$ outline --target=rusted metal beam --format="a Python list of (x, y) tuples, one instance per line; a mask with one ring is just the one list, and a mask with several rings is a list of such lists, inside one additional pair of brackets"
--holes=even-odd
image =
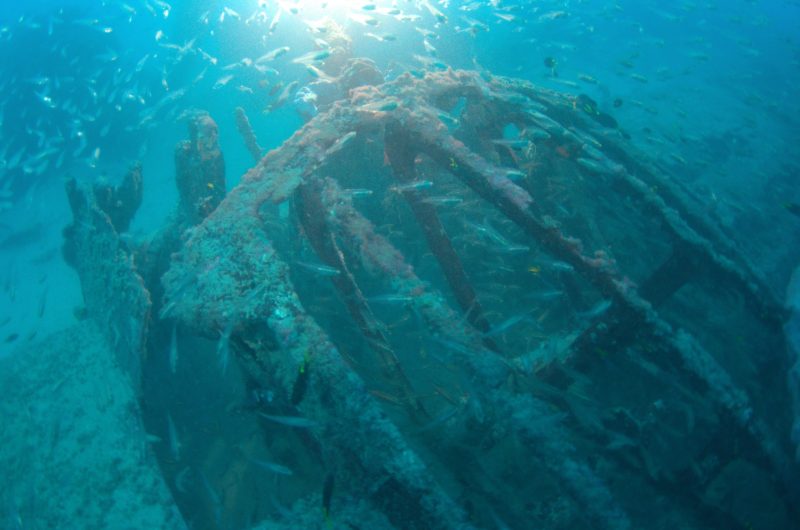
[(225, 168), (223, 156), (218, 143), (219, 134), (217, 125), (207, 113), (198, 113), (189, 120), (189, 128), (190, 138), (177, 146), (175, 154), (176, 180), (180, 198), (180, 210), (190, 225), (196, 224), (209, 215), (219, 204), (225, 196)]
[[(429, 247), (440, 265), (459, 305), (466, 315), (467, 321), (484, 334), (490, 330), (490, 323), (486, 318), (481, 304), (463, 268), (460, 258), (456, 252), (441, 222), (434, 206), (424, 202), (421, 194), (412, 188), (402, 192), (424, 233)], [(415, 152), (410, 149), (411, 143), (408, 133), (393, 124), (387, 127), (385, 138), (385, 151), (390, 162), (395, 179), (402, 185), (414, 182), (418, 177), (415, 166)], [(487, 347), (498, 348), (487, 338)]]
[(263, 151), (258, 143), (257, 139), (245, 110), (241, 107), (236, 107), (234, 111), (234, 115), (238, 130), (245, 144), (245, 146), (253, 158), (256, 163), (262, 158)]
[[(120, 367), (130, 376), (134, 390), (138, 393), (141, 389), (141, 366), (148, 329), (151, 306), (150, 296), (137, 270), (133, 257), (130, 252), (121, 242), (110, 215), (99, 206), (92, 188), (82, 187), (73, 179), (66, 183), (67, 196), (73, 213), (73, 222), (64, 231), (65, 240), (64, 253), (66, 261), (75, 268), (80, 279), (84, 302), (88, 316), (97, 323), (106, 336), (108, 343), (113, 349)], [(126, 189), (124, 183), (120, 189)]]
[(295, 204), (299, 218), (305, 234), (313, 250), (325, 264), (339, 271), (331, 280), (353, 319), (373, 351), (378, 355), (385, 380), (400, 397), (402, 403), (412, 417), (419, 419), (428, 417), (417, 397), (411, 383), (383, 331), (383, 325), (374, 315), (368, 303), (356, 282), (326, 220), (327, 215), (321, 200), (321, 182), (315, 179), (310, 179), (298, 188)]

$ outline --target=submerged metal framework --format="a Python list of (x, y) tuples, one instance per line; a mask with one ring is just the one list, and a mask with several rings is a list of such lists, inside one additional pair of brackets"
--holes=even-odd
[[(740, 528), (798, 520), (798, 469), (791, 456), (789, 398), (783, 378), (787, 368), (781, 331), (784, 312), (725, 233), (704, 218), (701, 205), (628, 145), (617, 128), (602, 127), (570, 97), (520, 81), (449, 69), (356, 89), (259, 161), (220, 203), (216, 198), (189, 226), (163, 277), (164, 299), (160, 314), (213, 339), (223, 333), (247, 374), (275, 392), (272, 414), (304, 418), (314, 423), (305, 450), (315, 454), (348, 493), (365, 500), (396, 528), (647, 528), (650, 521), (686, 528)], [(242, 114), (237, 118), (254, 158), (261, 151)], [(742, 482), (760, 486), (765, 494), (737, 502)], [(218, 156), (203, 156), (203, 141), (197, 140), (199, 165)], [(315, 298), (328, 288), (337, 298), (321, 303)], [(331, 310), (344, 309), (349, 318), (331, 317)], [(389, 319), (403, 313), (400, 325)]]

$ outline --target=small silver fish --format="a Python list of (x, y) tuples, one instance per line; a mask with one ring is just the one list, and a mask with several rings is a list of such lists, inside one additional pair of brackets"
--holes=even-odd
[(463, 199), (457, 197), (441, 196), (436, 197), (428, 197), (424, 198), (421, 202), (434, 205), (454, 205), (463, 202)]
[(285, 54), (289, 52), (290, 48), (287, 46), (282, 46), (271, 51), (265, 54), (258, 58), (255, 62), (257, 64), (262, 64), (266, 62), (271, 62)]
[(173, 325), (171, 333), (170, 347), (169, 356), (169, 363), (171, 371), (174, 374), (176, 371), (178, 360), (177, 335), (176, 329), (178, 325)]
[(507, 170), (505, 176), (510, 180), (514, 181), (526, 178), (527, 174), (521, 171), (512, 169), (513, 170)]
[(541, 301), (545, 301), (554, 300), (562, 297), (566, 294), (562, 291), (553, 289), (555, 290), (538, 291), (525, 296), (524, 298), (529, 299)]
[(202, 482), (211, 501), (213, 507), (215, 520), (218, 528), (221, 526), (223, 507), (219, 495), (205, 474), (201, 470), (200, 473)]
[(219, 365), (223, 375), (226, 373), (230, 357), (230, 337), (232, 333), (234, 322), (232, 319), (222, 331), (217, 346), (217, 354)]
[(224, 76), (217, 80), (213, 86), (212, 85), (212, 90), (217, 90), (223, 87), (229, 83), (233, 78), (234, 76), (231, 74)]
[(344, 147), (352, 140), (357, 136), (356, 131), (351, 131), (346, 134), (335, 141), (330, 148), (328, 148), (325, 154), (326, 157), (331, 155), (339, 151)]
[(223, 8), (224, 12), (227, 16), (232, 18), (241, 19), (241, 15), (237, 12), (230, 8), (226, 6), (224, 7)]
[(449, 114), (441, 111), (438, 115), (439, 120), (443, 122), (447, 127), (452, 129), (458, 127), (460, 122), (457, 118)]
[(399, 106), (399, 101), (395, 99), (385, 99), (370, 102), (360, 106), (359, 109), (368, 112), (372, 113), (381, 112), (390, 112), (396, 110)]
[(258, 466), (264, 469), (273, 473), (282, 475), (291, 476), (293, 475), (293, 471), (287, 467), (273, 462), (251, 458), (249, 460)]
[(285, 86), (278, 96), (275, 101), (274, 101), (268, 105), (264, 112), (267, 113), (271, 112), (283, 106), (298, 87), (299, 82), (296, 80)]
[(577, 313), (576, 317), (577, 316), (582, 319), (591, 319), (596, 317), (604, 313), (611, 307), (612, 303), (612, 299), (608, 299), (600, 302), (594, 306), (590, 309), (584, 312)]
[(571, 273), (575, 271), (574, 267), (570, 264), (563, 261), (553, 261), (543, 264), (548, 268), (554, 271), (561, 272), (566, 272)]
[(374, 190), (366, 189), (352, 188), (354, 189), (345, 189), (344, 194), (352, 198), (356, 198), (372, 196)]
[(450, 419), (454, 417), (463, 410), (463, 406), (454, 406), (440, 414), (424, 425), (416, 430), (416, 433), (423, 433), (437, 428), (442, 425), (447, 423)]
[(391, 187), (390, 190), (397, 193), (412, 191), (416, 191), (429, 188), (433, 186), (433, 182), (426, 180), (419, 180), (421, 181), (416, 181), (406, 184), (399, 185)]
[(521, 314), (513, 316), (484, 333), (481, 335), (485, 338), (492, 337), (504, 333), (524, 320), (528, 320), (530, 311), (527, 311)]
[(329, 57), (332, 52), (328, 49), (320, 50), (309, 52), (291, 61), (296, 64), (304, 64), (322, 61)]
[(502, 253), (509, 254), (518, 254), (525, 253), (530, 251), (530, 247), (525, 245), (508, 244), (503, 246), (497, 247), (496, 248), (497, 251)]
[(492, 140), (492, 143), (499, 146), (507, 147), (511, 149), (517, 150), (521, 150), (526, 148), (530, 145), (530, 141), (519, 138), (514, 139), (502, 139)]
[(301, 428), (307, 428), (316, 427), (318, 424), (314, 421), (303, 417), (293, 416), (286, 416), (270, 415), (259, 411), (259, 415), (275, 423), (292, 427)]
[(168, 424), (168, 433), (169, 439), (170, 453), (174, 461), (180, 461), (180, 456), (181, 444), (178, 437), (178, 432), (173, 420), (170, 414), (168, 412), (167, 416)]
[(484, 220), (484, 224), (480, 224), (467, 220), (466, 224), (476, 230), (483, 235), (496, 243), (501, 247), (507, 247), (513, 245), (490, 225), (488, 220)]
[(368, 298), (368, 301), (373, 303), (402, 304), (409, 303), (412, 301), (412, 297), (410, 296), (394, 294), (386, 294), (384, 295), (379, 295)]
[(339, 275), (341, 272), (339, 269), (322, 264), (313, 263), (307, 262), (303, 262), (297, 261), (296, 264), (304, 269), (317, 275), (330, 277)]

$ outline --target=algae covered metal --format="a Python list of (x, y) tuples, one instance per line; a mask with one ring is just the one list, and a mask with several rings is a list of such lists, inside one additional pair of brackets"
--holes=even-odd
[[(575, 98), (519, 81), (476, 72), (446, 70), (355, 88), (259, 161), (226, 196), (215, 123), (202, 113), (190, 119), (192, 139), (177, 151), (182, 205), (169, 225), (152, 241), (133, 241), (116, 249), (144, 280), (124, 340), (150, 355), (165, 348), (174, 329), (217, 355), (223, 375), (212, 385), (248, 388), (258, 399), (237, 412), (270, 442), (231, 439), (231, 432), (212, 434), (237, 450), (185, 467), (163, 455), (160, 462), (179, 506), (210, 505), (219, 526), (245, 512), (263, 527), (354, 527), (360, 518), (378, 528), (646, 528), (656, 516), (659, 527), (694, 528), (791, 527), (800, 500), (797, 468), (791, 444), (791, 397), (784, 381), (789, 362), (781, 329), (786, 313), (728, 236), (704, 216), (702, 204), (631, 147), (616, 123), (597, 119)], [(246, 448), (265, 443), (285, 461), (261, 459), (293, 488), (267, 487), (272, 503), (241, 488), (256, 453)], [(262, 151), (242, 109), (235, 118), (250, 153), (256, 159)], [(74, 242), (77, 263), (92, 263), (95, 255)], [(72, 242), (95, 221), (82, 221), (77, 207)], [(226, 369), (229, 354), (242, 369), (236, 382)], [(177, 432), (195, 438), (190, 422), (178, 422)], [(88, 275), (82, 275), (87, 300), (96, 295)], [(278, 439), (291, 440), (291, 451), (276, 446)], [(147, 332), (147, 347), (133, 339)]]

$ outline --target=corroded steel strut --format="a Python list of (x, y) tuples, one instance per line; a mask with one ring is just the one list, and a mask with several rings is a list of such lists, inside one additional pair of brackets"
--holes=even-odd
[[(424, 202), (417, 192), (413, 189), (402, 192), (425, 234), (429, 247), (438, 261), (461, 308), (465, 313), (467, 319), (475, 328), (484, 333), (489, 331), (490, 325), (478, 298), (464, 271), (461, 260), (452, 245), (433, 205)], [(395, 177), (400, 184), (409, 184), (418, 179), (414, 165), (415, 152), (410, 149), (411, 141), (408, 134), (395, 125), (387, 126), (385, 138), (385, 149)]]
[(315, 253), (321, 258), (323, 262), (339, 271), (331, 280), (359, 329), (372, 349), (376, 352), (384, 369), (384, 373), (389, 384), (397, 388), (404, 406), (409, 407), (409, 412), (415, 415), (427, 416), (416, 396), (411, 384), (383, 331), (383, 324), (376, 319), (347, 265), (344, 255), (339, 249), (334, 236), (327, 224), (325, 209), (320, 199), (321, 185), (320, 181), (310, 180), (300, 186), (296, 195), (295, 205), (306, 236)]

